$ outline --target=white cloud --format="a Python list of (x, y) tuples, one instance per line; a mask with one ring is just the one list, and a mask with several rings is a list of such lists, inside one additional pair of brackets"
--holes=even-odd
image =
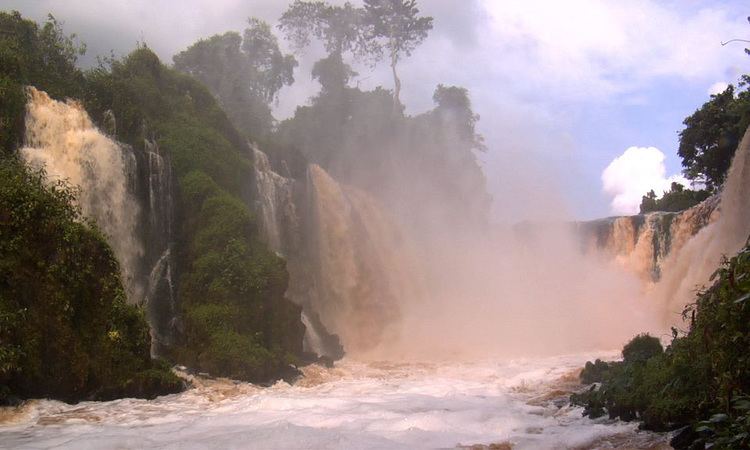
[(563, 2), (550, 2), (546, 0), (510, 0), (504, 1), (482, 0), (492, 20), (492, 38), (498, 51), (497, 64), (519, 73), (519, 79), (533, 88), (557, 88), (555, 95), (566, 94), (571, 97), (599, 97), (636, 89), (658, 77), (677, 77), (688, 80), (720, 79), (726, 76), (727, 67), (734, 63), (740, 64), (744, 55), (736, 50), (721, 46), (719, 42), (727, 37), (746, 33), (747, 23), (741, 18), (735, 17), (722, 5), (686, 8), (681, 4), (650, 0), (615, 1), (589, 0), (574, 0)]
[(729, 84), (725, 82), (721, 81), (715, 83), (710, 86), (707, 92), (710, 95), (717, 95), (722, 93), (728, 88)]
[(629, 147), (624, 153), (613, 160), (603, 172), (601, 177), (604, 192), (612, 198), (610, 206), (612, 214), (623, 215), (637, 214), (643, 195), (653, 189), (659, 196), (665, 191), (669, 190), (672, 182), (678, 182), (689, 187), (689, 182), (681, 175), (666, 176), (665, 154), (655, 147)]

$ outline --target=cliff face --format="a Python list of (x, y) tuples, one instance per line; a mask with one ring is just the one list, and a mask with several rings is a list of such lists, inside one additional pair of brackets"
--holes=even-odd
[(732, 255), (742, 248), (750, 232), (750, 137), (750, 129), (748, 129), (734, 156), (725, 182), (719, 194), (687, 210), (677, 213), (652, 213), (642, 216), (618, 217), (576, 224), (585, 251), (602, 253), (623, 267), (637, 274), (647, 282), (647, 295), (661, 308), (662, 320), (667, 326), (677, 323), (684, 307), (691, 301), (695, 292), (708, 284), (711, 275), (724, 258)]
[(253, 381), (267, 381), (281, 377), (302, 354), (303, 325), (299, 307), (285, 297), (288, 281), (285, 261), (273, 252), (281, 237), (272, 241), (270, 247), (261, 241), (265, 218), (252, 214), (258, 200), (252, 150), (239, 135), (209, 92), (197, 82), (164, 66), (150, 50), (142, 47), (107, 70), (92, 74), (88, 80), (88, 94), (83, 102), (97, 123), (106, 124), (114, 118), (113, 138), (125, 143), (138, 155), (135, 185), (144, 218), (139, 233), (151, 252), (142, 274), (146, 288), (143, 298), (152, 314), (152, 323), (163, 354), (175, 361), (212, 374)]
[(661, 277), (663, 263), (670, 254), (678, 251), (700, 230), (719, 217), (718, 208), (720, 197), (714, 196), (691, 208), (680, 212), (656, 212), (643, 215), (613, 217), (577, 223), (576, 227), (582, 242), (583, 251), (588, 253), (601, 252), (626, 269), (635, 273), (643, 280), (649, 282), (658, 282)]
[[(42, 178), (50, 187), (66, 182), (75, 194), (59, 201), (67, 207), (81, 209), (80, 221), (98, 227), (110, 259), (93, 263), (96, 270), (113, 270), (92, 275), (91, 285), (60, 282), (60, 289), (73, 295), (76, 289), (101, 296), (99, 301), (114, 307), (103, 310), (95, 332), (80, 323), (68, 331), (82, 334), (77, 345), (94, 350), (83, 352), (90, 358), (102, 339), (122, 339), (122, 345), (145, 358), (141, 364), (124, 362), (135, 370), (149, 369), (151, 353), (211, 374), (253, 381), (275, 380), (289, 373), (289, 365), (302, 357), (303, 326), (300, 308), (285, 297), (288, 280), (285, 262), (261, 243), (259, 226), (252, 212), (254, 201), (252, 154), (209, 93), (200, 84), (163, 66), (151, 51), (143, 47), (108, 69), (95, 70), (79, 80), (85, 94), (80, 100), (56, 101), (42, 91), (46, 82), (27, 90), (24, 138), (5, 150), (8, 165), (20, 159), (27, 168), (46, 170)], [(131, 372), (119, 362), (110, 363), (112, 373), (85, 375), (85, 363), (73, 371), (80, 377), (94, 376), (91, 386), (107, 385), (107, 393), (91, 393), (94, 387), (79, 385), (71, 391), (57, 392), (50, 383), (63, 366), (33, 376), (27, 364), (51, 364), (55, 356), (26, 352), (25, 339), (42, 346), (38, 338), (19, 332), (2, 339), (14, 361), (3, 365), (1, 377), (12, 372), (14, 380), (32, 379), (40, 389), (14, 389), (13, 395), (44, 395), (71, 400), (96, 396), (116, 396), (130, 392), (115, 382)], [(142, 317), (128, 322), (138, 330), (124, 331), (101, 324), (110, 313), (115, 322), (122, 307), (118, 302), (147, 317), (150, 328)], [(9, 315), (48, 303), (41, 291), (31, 290), (21, 305), (8, 301)], [(3, 209), (0, 215), (13, 228), (1, 237), (16, 241), (19, 220)], [(97, 277), (116, 277), (118, 285), (107, 284), (109, 290), (99, 292)], [(69, 238), (57, 233), (39, 239), (62, 245)], [(57, 261), (64, 272), (75, 268), (76, 258)], [(51, 254), (37, 253), (38, 260), (56, 262), (54, 250)], [(15, 259), (2, 268), (11, 274), (18, 269)], [(15, 116), (2, 117), (2, 124), (18, 122)], [(3, 272), (2, 283), (13, 277)], [(51, 289), (41, 277), (41, 288)]]

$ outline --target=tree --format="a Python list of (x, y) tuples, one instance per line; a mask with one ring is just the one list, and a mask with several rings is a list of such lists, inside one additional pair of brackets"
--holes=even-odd
[(329, 56), (318, 61), (313, 69), (312, 77), (319, 80), (324, 89), (330, 92), (341, 91), (347, 84), (350, 78), (357, 75), (343, 60), (343, 55), (347, 53), (359, 60), (376, 60), (381, 52), (375, 40), (368, 40), (365, 31), (367, 24), (364, 8), (355, 8), (349, 1), (340, 6), (334, 6), (322, 1), (305, 1), (297, 0), (281, 15), (279, 27), (298, 52), (310, 45), (312, 36), (322, 42)]
[(334, 6), (322, 1), (308, 1), (296, 0), (282, 15), (280, 19), (279, 28), (284, 32), (287, 39), (291, 41), (295, 48), (299, 51), (308, 46), (313, 36), (322, 42), (329, 54), (341, 56), (345, 53), (350, 53), (357, 58), (366, 57), (378, 52), (374, 42), (368, 42), (363, 32), (367, 24), (363, 8), (355, 8), (351, 3), (347, 2), (342, 6)]
[[(679, 135), (680, 141), (678, 153), (681, 157), (685, 175), (688, 179), (703, 182), (710, 192), (716, 191), (722, 184), (729, 168), (735, 151), (750, 122), (750, 93), (746, 90), (737, 90), (731, 84), (724, 92), (711, 96), (710, 100), (683, 122), (686, 127)], [(745, 87), (750, 81), (750, 76), (744, 75), (739, 83), (739, 87)]]
[(642, 201), (640, 205), (640, 214), (645, 214), (649, 212), (658, 211), (657, 202), (657, 197), (655, 192), (652, 188), (647, 194), (642, 197)]
[(55, 98), (80, 97), (83, 78), (81, 71), (76, 67), (77, 57), (85, 53), (85, 45), (77, 44), (75, 34), (66, 35), (60, 23), (50, 14), (42, 27), (32, 21), (25, 19), (16, 11), (10, 13), (0, 12), (0, 100), (0, 150), (11, 151), (21, 144), (23, 133), (23, 121), (26, 100), (23, 90), (23, 85), (32, 85), (44, 90)]
[(205, 84), (218, 99), (237, 128), (244, 131), (250, 131), (254, 138), (269, 133), (273, 123), (270, 106), (277, 98), (279, 90), (285, 85), (290, 85), (294, 82), (293, 71), (298, 64), (292, 55), (283, 55), (279, 48), (278, 40), (267, 23), (252, 17), (242, 36), (236, 32), (229, 32), (198, 41), (186, 50), (174, 56), (175, 68), (192, 76)]
[(437, 107), (434, 112), (446, 123), (451, 124), (458, 137), (462, 142), (469, 143), (471, 149), (485, 151), (486, 147), (484, 143), (484, 138), (476, 132), (476, 123), (481, 117), (473, 112), (468, 90), (465, 88), (454, 86), (445, 86), (440, 83), (433, 94), (433, 99)]
[(642, 197), (642, 201), (640, 207), (640, 213), (644, 214), (657, 211), (676, 212), (691, 208), (704, 200), (710, 196), (709, 192), (705, 190), (696, 190), (686, 189), (681, 183), (673, 182), (669, 191), (664, 192), (662, 198), (658, 199), (653, 189)]
[(364, 0), (364, 6), (369, 27), (368, 33), (372, 33), (367, 40), (381, 40), (383, 46), (387, 51), (394, 80), (394, 104), (395, 108), (400, 102), (401, 81), (398, 76), (396, 67), (400, 59), (405, 56), (410, 56), (414, 49), (424, 41), (432, 27), (432, 17), (419, 17), (419, 11), (416, 0)]

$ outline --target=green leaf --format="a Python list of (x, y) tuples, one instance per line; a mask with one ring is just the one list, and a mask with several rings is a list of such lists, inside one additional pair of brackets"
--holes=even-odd
[(733, 303), (737, 304), (742, 303), (750, 299), (750, 292), (748, 293), (747, 293), (738, 299)]

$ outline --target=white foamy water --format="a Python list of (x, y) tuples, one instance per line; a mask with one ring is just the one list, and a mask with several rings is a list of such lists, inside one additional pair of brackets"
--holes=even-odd
[(33, 401), (17, 411), (4, 410), (0, 415), (0, 447), (19, 449), (81, 449), (106, 448), (129, 449), (143, 448), (174, 449), (254, 448), (263, 449), (422, 449), (453, 448), (475, 444), (512, 443), (514, 449), (541, 449), (611, 447), (623, 442), (632, 447), (663, 441), (663, 437), (637, 432), (636, 425), (604, 420), (592, 421), (581, 417), (581, 409), (560, 404), (576, 383), (576, 370), (593, 354), (551, 358), (475, 363), (365, 363), (345, 360), (330, 370), (315, 365), (305, 369), (306, 377), (294, 385), (279, 383), (267, 389), (228, 381), (197, 380), (195, 388), (181, 394), (167, 396), (151, 401), (129, 399), (100, 403), (89, 402), (71, 405), (53, 401)]

